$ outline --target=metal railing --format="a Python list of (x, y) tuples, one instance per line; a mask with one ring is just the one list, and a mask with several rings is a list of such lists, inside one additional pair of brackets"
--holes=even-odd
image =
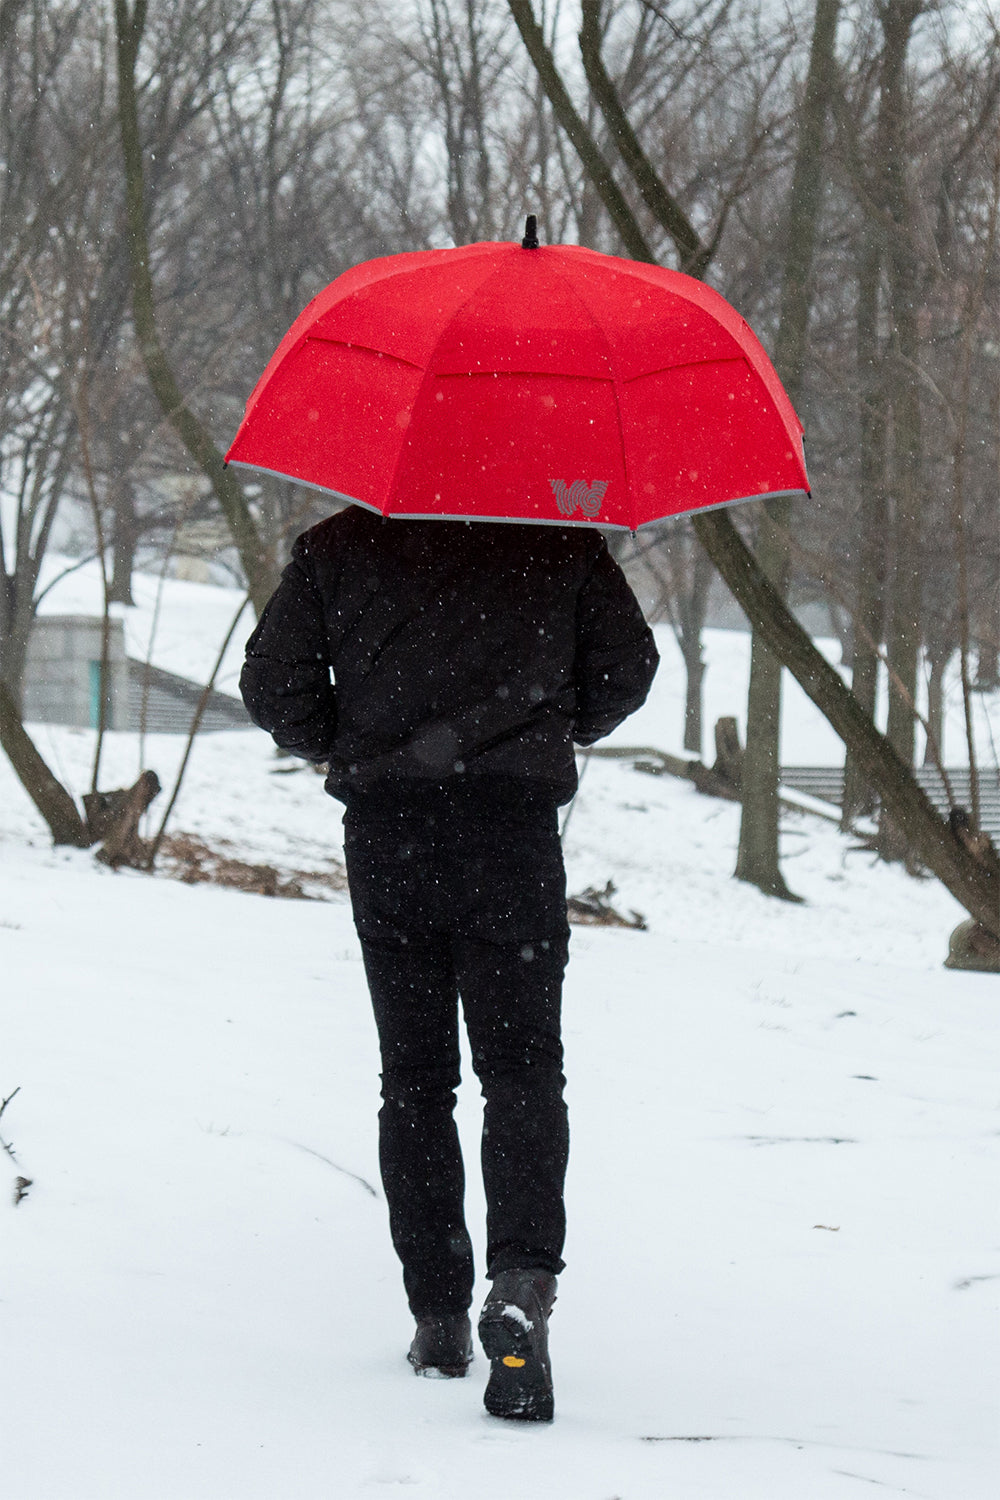
[[(783, 786), (840, 806), (843, 800), (844, 772), (842, 767), (782, 766), (779, 780)], [(979, 770), (980, 823), (995, 845), (1000, 844), (1000, 772), (996, 768)], [(940, 771), (935, 767), (919, 767), (914, 770), (915, 777), (934, 805), (946, 817), (951, 805)], [(969, 809), (971, 802), (969, 767), (946, 768), (946, 774), (957, 803)]]

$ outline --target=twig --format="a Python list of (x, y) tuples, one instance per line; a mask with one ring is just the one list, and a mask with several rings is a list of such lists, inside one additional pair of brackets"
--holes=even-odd
[(158, 581), (144, 664), (140, 710), (139, 735), (139, 773), (143, 770), (150, 684), (151, 659), (158, 627), (165, 581), (169, 565), (175, 551), (180, 530), (197, 497), (197, 490), (192, 486), (175, 522), (165, 553)]
[[(12, 1160), (16, 1162), (17, 1158), (12, 1144), (0, 1136), (0, 1146)], [(0, 1116), (1, 1118), (7, 1106), (20, 1091), (20, 1085), (14, 1089), (12, 1093), (0, 1102)]]
[(287, 1144), (314, 1157), (343, 1175), (355, 1181), (371, 1196), (377, 1198), (379, 1193), (364, 1177), (342, 1166), (318, 1151), (297, 1141), (286, 1138)]
[(185, 749), (172, 792), (158, 830), (150, 848), (146, 869), (152, 870), (170, 817), (179, 794), (198, 729), (218, 672), (240, 619), (252, 598), (249, 590), (236, 612), (221, 645), (210, 675), (204, 687), (192, 719)]
[[(908, 706), (914, 719), (923, 729), (932, 760), (941, 777), (950, 805), (955, 805), (955, 797), (936, 735), (927, 717), (921, 713), (908, 689), (894, 668), (882, 643), (874, 637), (861, 620), (857, 619), (848, 602), (829, 578), (824, 577), (824, 586), (834, 601), (841, 606), (852, 620), (855, 629), (860, 631), (881, 665), (885, 668), (889, 682)], [(771, 524), (775, 532), (783, 536), (793, 557), (812, 566), (812, 554), (798, 542), (789, 528), (771, 517)]]
[(110, 591), (101, 505), (97, 491), (91, 455), (89, 436), (89, 411), (85, 375), (79, 386), (72, 389), (72, 399), (76, 415), (86, 487), (92, 508), (102, 585), (103, 606), (102, 613), (95, 753), (92, 770), (91, 791), (97, 793), (102, 752), (107, 726), (107, 701), (109, 686), (110, 656)]
[(83, 568), (96, 559), (96, 553), (88, 553), (83, 556), (58, 572), (48, 584), (36, 594), (33, 601), (36, 611), (39, 604), (53, 589), (67, 577)]

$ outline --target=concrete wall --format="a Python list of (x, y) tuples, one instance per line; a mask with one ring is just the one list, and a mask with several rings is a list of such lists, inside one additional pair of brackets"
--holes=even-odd
[[(35, 620), (28, 646), (24, 693), (24, 718), (29, 722), (48, 722), (95, 728), (99, 704), (99, 679), (101, 655), (102, 620), (88, 616), (42, 616)], [(128, 699), (128, 671), (122, 620), (110, 621), (109, 666), (106, 702), (108, 728), (125, 728)]]
[[(42, 616), (36, 620), (29, 643), (25, 677), (25, 719), (29, 722), (55, 723), (81, 727), (96, 727), (98, 703), (102, 621), (91, 616)], [(201, 685), (180, 676), (127, 658), (122, 620), (111, 620), (106, 728), (132, 731), (143, 727), (150, 732), (187, 733), (202, 695)], [(202, 732), (251, 726), (249, 717), (239, 699), (213, 690), (209, 696), (199, 726)]]

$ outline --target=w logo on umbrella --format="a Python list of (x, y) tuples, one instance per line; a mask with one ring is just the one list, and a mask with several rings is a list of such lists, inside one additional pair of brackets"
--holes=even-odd
[(573, 481), (568, 487), (563, 480), (549, 480), (559, 511), (566, 517), (571, 516), (578, 505), (585, 517), (591, 518), (596, 517), (599, 512), (609, 481), (594, 481), (588, 486), (584, 480)]

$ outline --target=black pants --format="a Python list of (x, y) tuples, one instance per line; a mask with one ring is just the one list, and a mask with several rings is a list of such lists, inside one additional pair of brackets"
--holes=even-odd
[(414, 1315), (466, 1311), (471, 1301), (475, 1270), (463, 1211), (464, 1169), (453, 1114), (459, 1076), (458, 1002), (460, 995), (474, 1064), (485, 1099), (481, 1162), (487, 1202), (487, 1275), (522, 1266), (560, 1272), (565, 1227), (563, 1188), (569, 1146), (560, 1031), (561, 988), (568, 948), (564, 874), (554, 801), (520, 784), (469, 780), (453, 783), (396, 783), (352, 797), (345, 820), (345, 852), (351, 896), (380, 1040), (382, 1066), (380, 1161), (394, 1247), (402, 1262), (408, 1299)]

